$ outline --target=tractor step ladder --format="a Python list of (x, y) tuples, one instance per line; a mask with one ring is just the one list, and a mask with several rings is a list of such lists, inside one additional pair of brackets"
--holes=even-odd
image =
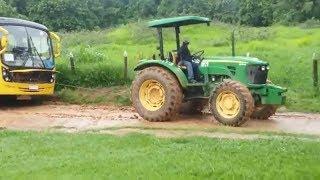
[(202, 87), (206, 84), (202, 83), (188, 83), (187, 86), (190, 87)]

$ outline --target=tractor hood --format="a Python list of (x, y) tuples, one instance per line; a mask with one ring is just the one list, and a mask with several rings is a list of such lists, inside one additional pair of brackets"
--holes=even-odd
[(227, 64), (225, 63), (233, 64), (250, 65), (263, 65), (268, 66), (269, 64), (270, 63), (261, 60), (257, 58), (249, 57), (242, 57), (238, 56), (240, 57), (208, 57), (203, 61), (207, 61), (209, 63), (219, 63)]

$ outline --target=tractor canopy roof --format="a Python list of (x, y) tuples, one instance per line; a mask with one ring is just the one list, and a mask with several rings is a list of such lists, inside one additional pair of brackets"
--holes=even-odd
[(25, 26), (33, 28), (36, 28), (41, 30), (48, 31), (47, 27), (43, 25), (33, 22), (25, 20), (13, 18), (1, 17), (0, 18), (0, 26), (8, 25), (17, 26)]
[(168, 18), (151, 21), (148, 23), (149, 27), (156, 28), (161, 28), (176, 27), (185, 26), (189, 25), (206, 23), (209, 25), (210, 21), (211, 22), (209, 18), (202, 17), (196, 16), (182, 16), (180, 17)]

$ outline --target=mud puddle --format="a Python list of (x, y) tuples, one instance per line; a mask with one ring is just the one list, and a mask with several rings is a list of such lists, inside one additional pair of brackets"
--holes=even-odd
[[(313, 135), (320, 135), (320, 114), (288, 113), (279, 113), (267, 121), (256, 120), (252, 120), (242, 127), (238, 128), (230, 128), (219, 125), (210, 115), (196, 116), (181, 116), (176, 120), (172, 122), (156, 123), (147, 122), (140, 118), (133, 108), (129, 107), (95, 106), (61, 105), (47, 104), (49, 105), (18, 105), (6, 107), (0, 107), (0, 128), (11, 130), (33, 130), (37, 131), (54, 130), (68, 132), (95, 131), (103, 132), (111, 134), (124, 134), (132, 132), (149, 133), (152, 131), (159, 136), (167, 137), (176, 136), (201, 136), (201, 134), (207, 136), (213, 136), (235, 138), (241, 138), (246, 135), (241, 135), (242, 132), (278, 132), (302, 134)], [(227, 135), (218, 133), (205, 134), (209, 131), (219, 128), (236, 133)], [(192, 133), (185, 131), (181, 132), (181, 129), (198, 129)], [(251, 136), (249, 138), (256, 138)], [(243, 138), (248, 139), (248, 137)]]

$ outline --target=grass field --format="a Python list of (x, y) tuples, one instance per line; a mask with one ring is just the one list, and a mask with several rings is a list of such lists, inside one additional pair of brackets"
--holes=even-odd
[[(129, 55), (130, 78), (134, 77), (133, 68), (141, 58), (150, 58), (153, 54), (157, 53), (156, 49), (157, 43), (155, 31), (147, 28), (145, 23), (139, 23), (137, 24), (130, 24), (111, 29), (91, 32), (81, 32), (62, 34), (64, 51), (62, 59), (58, 63), (58, 69), (61, 73), (58, 78), (59, 83), (96, 88), (130, 83), (130, 81), (124, 81), (122, 77), (123, 67), (123, 52), (127, 51)], [(312, 83), (312, 56), (314, 52), (319, 52), (320, 42), (320, 28), (290, 27), (275, 25), (275, 26), (263, 28), (241, 27), (237, 27), (237, 56), (245, 55), (249, 52), (251, 56), (254, 56), (271, 63), (270, 79), (276, 84), (289, 88), (288, 97), (287, 108), (292, 111), (320, 112), (319, 104), (320, 100), (320, 95), (313, 90)], [(230, 39), (230, 32), (234, 27), (230, 25), (218, 23), (214, 23), (209, 27), (203, 25), (191, 26), (182, 29), (182, 39), (187, 39), (191, 41), (191, 49), (194, 51), (204, 49), (206, 53), (205, 56), (223, 56), (231, 54)], [(167, 52), (175, 48), (174, 34), (172, 29), (165, 30), (165, 48)], [(68, 59), (68, 54), (71, 52), (75, 55), (77, 71), (75, 75), (70, 71)]]
[(131, 104), (129, 86), (123, 85), (125, 86), (115, 86), (107, 88), (89, 88), (91, 89), (84, 88), (76, 89), (64, 88), (57, 92), (57, 96), (58, 96), (60, 100), (73, 104), (91, 104), (112, 105), (127, 106)]
[(305, 141), (288, 137), (279, 139), (246, 141), (247, 140), (226, 140), (203, 138), (198, 137), (178, 139), (160, 139), (152, 136), (142, 135), (131, 135), (123, 137), (95, 134), (58, 134), (0, 131), (0, 179), (69, 179), (73, 178), (84, 179), (108, 178), (117, 179), (196, 179), (201, 178), (205, 179), (217, 177), (225, 179), (320, 179), (320, 155), (320, 142), (312, 139)]

